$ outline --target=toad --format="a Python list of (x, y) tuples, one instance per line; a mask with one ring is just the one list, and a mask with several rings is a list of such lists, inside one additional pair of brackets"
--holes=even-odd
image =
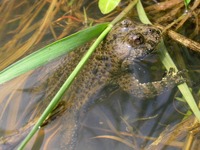
[[(115, 87), (113, 89), (120, 88), (130, 94), (142, 99), (155, 96), (167, 89), (171, 88), (180, 83), (181, 79), (178, 75), (172, 75), (171, 71), (159, 81), (144, 83), (140, 83), (138, 79), (136, 78), (133, 70), (131, 69), (135, 62), (137, 62), (144, 58), (156, 50), (156, 45), (160, 42), (161, 36), (161, 31), (158, 29), (150, 25), (145, 25), (137, 23), (129, 19), (124, 19), (113, 27), (111, 31), (97, 48), (79, 74), (76, 78), (71, 86), (62, 98), (65, 103), (65, 109), (62, 115), (62, 126), (59, 132), (61, 136), (61, 149), (73, 150), (76, 143), (78, 127), (80, 123), (80, 111), (85, 110), (93, 103), (95, 102), (95, 98), (107, 85)], [(73, 70), (91, 44), (86, 44), (85, 46), (74, 51), (61, 58), (62, 59), (54, 74), (50, 75), (48, 81), (48, 85), (52, 87), (47, 93), (43, 102), (45, 107), (46, 106), (69, 75)], [(14, 148), (10, 141), (9, 137), (0, 138), (0, 148), (10, 149)], [(18, 134), (24, 135), (25, 130), (22, 129)], [(25, 127), (26, 131), (31, 129), (33, 123), (29, 128)]]

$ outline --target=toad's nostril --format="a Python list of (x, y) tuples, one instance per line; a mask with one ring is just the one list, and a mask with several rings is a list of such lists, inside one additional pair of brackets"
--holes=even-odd
[(160, 30), (156, 28), (157, 29), (153, 28), (150, 28), (147, 30), (148, 34), (156, 34), (160, 35), (161, 33), (161, 31)]

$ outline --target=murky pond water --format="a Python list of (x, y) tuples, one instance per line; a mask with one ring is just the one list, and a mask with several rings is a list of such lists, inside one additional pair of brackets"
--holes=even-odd
[[(95, 99), (95, 103), (88, 108), (81, 111), (79, 116), (80, 124), (76, 141), (75, 150), (106, 150), (111, 149), (122, 150), (142, 149), (147, 147), (160, 133), (170, 125), (174, 125), (180, 122), (188, 108), (185, 103), (175, 100), (175, 97), (182, 97), (176, 88), (168, 90), (153, 98), (141, 99), (130, 95), (120, 89), (115, 90), (112, 92), (106, 87)], [(5, 137), (11, 135), (8, 139), (12, 141), (16, 147), (26, 134), (26, 129), (20, 127), (26, 126), (28, 132), (32, 126), (31, 122), (40, 115), (46, 106), (40, 102), (47, 98), (51, 99), (52, 95), (45, 96), (46, 93), (54, 93), (54, 90), (58, 90), (60, 86), (56, 87), (56, 84), (50, 85), (46, 84), (55, 72), (57, 67), (62, 63), (60, 58), (40, 68), (27, 73), (0, 86), (0, 136)], [(63, 121), (66, 116), (61, 113), (52, 118), (50, 122), (43, 126), (30, 142), (25, 149), (64, 149), (60, 141), (64, 141), (61, 131), (68, 126), (67, 121)], [(199, 87), (199, 69), (200, 60), (199, 54), (193, 52), (166, 38), (167, 47), (171, 53), (173, 58), (180, 69), (187, 69), (188, 71), (185, 76), (193, 92), (198, 93)], [(134, 72), (137, 78), (143, 83), (159, 80), (163, 77), (165, 73), (157, 54), (155, 53), (146, 59), (136, 63), (134, 67)], [(54, 30), (58, 32), (59, 38), (66, 34), (59, 29), (67, 24), (64, 19), (69, 18), (73, 19), (74, 15), (79, 16), (82, 20), (83, 12), (83, 7), (87, 8), (90, 5), (94, 5), (87, 9), (88, 16), (92, 16), (91, 12), (96, 15), (100, 13), (97, 9), (97, 4), (89, 4), (89, 1), (84, 1), (76, 11), (72, 9), (74, 13), (65, 15), (63, 20), (54, 25)], [(10, 40), (8, 39), (1, 43), (1, 53), (5, 53), (1, 57), (2, 60), (15, 51), (10, 46), (10, 51), (6, 51), (5, 43)], [(53, 37), (49, 29), (47, 30), (42, 43), (52, 41)], [(184, 145), (178, 141), (174, 146), (164, 146), (168, 150), (179, 149)], [(82, 28), (80, 22), (72, 24), (68, 29), (76, 30), (75, 25), (79, 26), (78, 29)], [(21, 48), (20, 44), (24, 42), (31, 35), (27, 35), (20, 40), (16, 48)], [(49, 6), (45, 3), (43, 10), (44, 12)], [(35, 47), (43, 47), (38, 43), (33, 49), (38, 49)], [(65, 3), (63, 10), (68, 8)], [(55, 14), (60, 17), (62, 12)], [(8, 146), (4, 149), (14, 149)], [(195, 39), (198, 41), (200, 37), (196, 36)], [(185, 27), (182, 32), (187, 31)], [(30, 5), (25, 8), (32, 8)], [(198, 95), (196, 94), (196, 97), (198, 101)], [(22, 0), (22, 6), (24, 1)], [(25, 53), (31, 53), (29, 51)]]

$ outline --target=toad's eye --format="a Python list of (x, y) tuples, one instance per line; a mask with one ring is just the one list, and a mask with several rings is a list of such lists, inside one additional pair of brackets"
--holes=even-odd
[(145, 42), (144, 39), (143, 35), (139, 33), (135, 34), (133, 34), (129, 35), (128, 40), (128, 41), (131, 45), (135, 45), (135, 46), (143, 44)]

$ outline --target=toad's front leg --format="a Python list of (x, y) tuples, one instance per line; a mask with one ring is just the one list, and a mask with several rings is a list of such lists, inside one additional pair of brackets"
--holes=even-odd
[(181, 76), (180, 73), (175, 73), (172, 68), (170, 70), (166, 76), (164, 77), (159, 81), (150, 82), (144, 83), (140, 83), (138, 79), (135, 78), (133, 74), (129, 73), (127, 73), (121, 76), (117, 79), (117, 81), (122, 90), (123, 90), (128, 93), (139, 98), (151, 98), (162, 93), (163, 92), (172, 88), (175, 86), (184, 82), (184, 80)]

